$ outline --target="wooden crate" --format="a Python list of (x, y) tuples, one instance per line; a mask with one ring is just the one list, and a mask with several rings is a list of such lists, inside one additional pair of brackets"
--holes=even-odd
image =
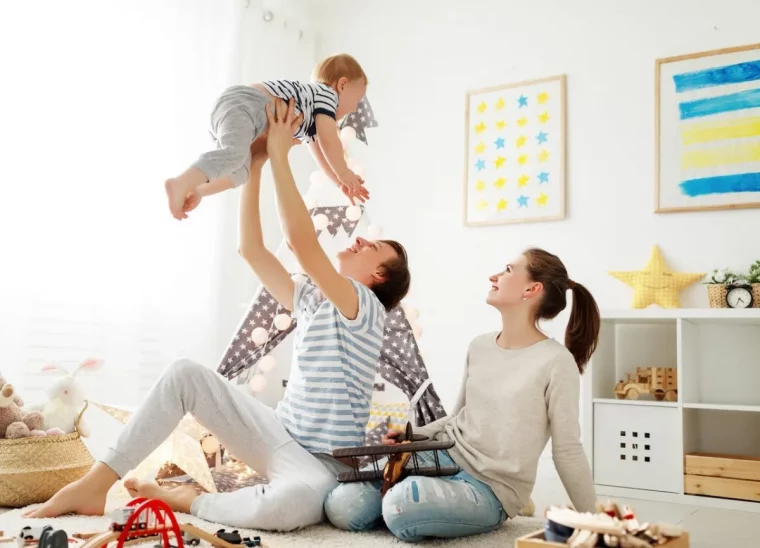
[(685, 455), (684, 463), (684, 493), (689, 494), (727, 498), (760, 502), (760, 458), (744, 456), (709, 453), (692, 453)]
[[(549, 547), (558, 548), (567, 547), (567, 544), (562, 544), (553, 542), (549, 542), (544, 539), (544, 534), (543, 529), (516, 539), (514, 548), (545, 548)], [(681, 536), (658, 546), (658, 547), (677, 548), (689, 548), (689, 536), (687, 532), (683, 532)]]

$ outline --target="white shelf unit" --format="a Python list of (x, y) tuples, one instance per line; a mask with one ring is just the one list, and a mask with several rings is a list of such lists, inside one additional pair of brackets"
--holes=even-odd
[[(686, 495), (684, 491), (684, 454), (694, 452), (724, 453), (760, 457), (760, 309), (741, 310), (725, 309), (653, 309), (605, 311), (602, 316), (599, 344), (582, 379), (583, 437), (599, 496), (663, 501), (740, 510), (760, 513), (760, 503), (713, 497)], [(639, 367), (677, 367), (678, 379), (678, 397), (676, 402), (658, 401), (643, 395), (637, 400), (617, 400), (614, 391), (614, 385)]]

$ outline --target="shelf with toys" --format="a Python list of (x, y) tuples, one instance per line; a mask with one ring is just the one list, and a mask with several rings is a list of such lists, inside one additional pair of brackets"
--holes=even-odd
[[(598, 347), (582, 380), (583, 429), (584, 441), (599, 495), (655, 500), (760, 512), (760, 438), (747, 433), (760, 431), (760, 370), (760, 309), (663, 309), (653, 308), (603, 312)], [(693, 463), (708, 458), (708, 464), (697, 467), (697, 475)]]

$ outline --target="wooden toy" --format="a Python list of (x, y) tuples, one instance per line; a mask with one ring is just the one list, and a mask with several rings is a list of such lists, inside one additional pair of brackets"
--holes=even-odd
[(544, 529), (517, 539), (515, 546), (521, 548), (555, 546), (641, 548), (649, 548), (655, 546), (666, 546), (670, 548), (688, 548), (688, 534), (678, 527), (668, 524), (658, 524), (640, 523), (632, 509), (626, 506), (619, 506), (611, 501), (603, 505), (597, 504), (597, 513), (580, 513), (568, 507), (551, 507), (546, 512), (546, 521)]
[[(114, 510), (111, 514), (112, 522), (108, 531), (100, 532), (76, 533), (72, 536), (85, 541), (79, 548), (105, 548), (111, 543), (116, 543), (117, 548), (133, 543), (160, 540), (159, 548), (184, 548), (185, 544), (192, 546), (198, 545), (202, 539), (217, 548), (239, 548), (241, 544), (248, 546), (260, 546), (260, 537), (241, 539), (237, 542), (230, 542), (218, 534), (209, 533), (189, 523), (179, 524), (170, 508), (163, 501), (141, 498), (133, 499), (126, 507)], [(174, 537), (170, 543), (170, 535)]]
[[(448, 449), (454, 446), (454, 441), (443, 442), (428, 441), (428, 437), (414, 434), (411, 423), (407, 423), (406, 431), (398, 438), (398, 443), (394, 445), (383, 445), (365, 446), (333, 450), (333, 456), (338, 459), (351, 459), (353, 470), (339, 474), (337, 478), (339, 482), (374, 481), (379, 480), (383, 481), (381, 492), (383, 496), (394, 485), (407, 475), (415, 475), (432, 477), (437, 476), (450, 476), (459, 472), (459, 467), (453, 466), (445, 467), (440, 465), (438, 457), (438, 451)], [(433, 451), (435, 458), (435, 466), (420, 467), (416, 454), (421, 451)], [(358, 457), (368, 456), (372, 458), (372, 469), (360, 470)], [(378, 458), (388, 456), (388, 460), (381, 471), (379, 467)], [(411, 457), (413, 465), (409, 468), (405, 467)]]
[(660, 401), (664, 400), (673, 402), (677, 400), (677, 368), (653, 367), (644, 368), (637, 367), (635, 373), (628, 373), (626, 381), (619, 381), (615, 387), (615, 394), (618, 399), (630, 399), (635, 400), (642, 394), (651, 394), (656, 400)]

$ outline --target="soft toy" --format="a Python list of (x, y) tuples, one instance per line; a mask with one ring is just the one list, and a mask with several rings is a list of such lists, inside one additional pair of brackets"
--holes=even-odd
[(23, 404), (23, 400), (16, 394), (12, 385), (6, 383), (4, 378), (0, 377), (0, 438), (12, 439), (33, 436), (45, 436), (46, 432), (42, 430), (44, 419), (43, 415), (38, 412), (27, 412), (21, 409), (19, 403)]
[[(42, 371), (60, 373), (65, 376), (49, 388), (49, 402), (43, 407), (44, 425), (46, 429), (59, 428), (68, 434), (74, 432), (76, 420), (85, 403), (85, 399), (83, 391), (76, 380), (76, 376), (83, 371), (98, 371), (102, 365), (102, 360), (88, 359), (81, 363), (71, 374), (64, 368), (58, 365), (50, 364), (43, 367)], [(78, 424), (78, 430), (83, 437), (89, 437), (89, 429), (83, 417)]]

